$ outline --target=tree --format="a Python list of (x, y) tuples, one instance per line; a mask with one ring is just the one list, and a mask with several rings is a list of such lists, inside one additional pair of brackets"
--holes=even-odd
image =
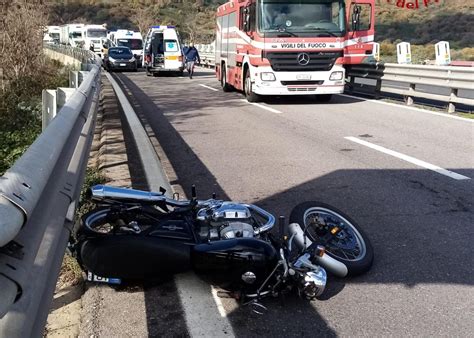
[(139, 8), (135, 10), (135, 12), (131, 17), (132, 22), (137, 26), (139, 30), (143, 37), (144, 37), (147, 32), (149, 27), (156, 23), (156, 17), (154, 11), (149, 9), (150, 8)]
[(149, 27), (153, 25), (158, 24), (159, 10), (171, 2), (171, 0), (159, 0), (155, 1), (139, 0), (132, 0), (129, 5), (135, 10), (131, 17), (132, 22), (139, 28), (140, 33), (144, 36), (147, 32)]
[(35, 75), (36, 70), (40, 68), (43, 60), (42, 48), (44, 29), (47, 23), (46, 8), (43, 1), (19, 0), (13, 0), (4, 4), (4, 14), (0, 29), (2, 32), (0, 43), (0, 66), (3, 70), (3, 76), (8, 80), (13, 82), (23, 77)]

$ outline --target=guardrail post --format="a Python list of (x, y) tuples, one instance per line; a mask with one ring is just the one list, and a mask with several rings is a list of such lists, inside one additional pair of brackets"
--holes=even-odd
[(381, 79), (377, 79), (376, 81), (375, 92), (375, 99), (379, 99), (381, 97), (381, 93), (382, 81)]
[(86, 79), (88, 72), (88, 71), (79, 71), (78, 78), (78, 85), (80, 85), (83, 81), (85, 77)]
[(448, 113), (454, 113), (456, 109), (456, 104), (452, 100), (457, 98), (458, 93), (458, 89), (456, 88), (452, 88), (451, 91), (450, 97), (448, 105)]
[(57, 102), (57, 111), (60, 111), (61, 109), (65, 104), (68, 99), (75, 93), (76, 89), (77, 88), (69, 88), (61, 87), (57, 89), (56, 104)]
[[(408, 95), (406, 98), (406, 104), (409, 105), (413, 105), (414, 101), (413, 98), (414, 97), (409, 94)], [(415, 92), (416, 85), (412, 83), (411, 85), (410, 83), (409, 89), (410, 94), (411, 92)]]
[(79, 72), (77, 71), (70, 71), (69, 76), (69, 87), (72, 88), (78, 88), (79, 86)]
[(44, 131), (49, 124), (52, 119), (56, 116), (57, 110), (57, 90), (49, 90), (47, 89), (42, 91), (42, 131)]

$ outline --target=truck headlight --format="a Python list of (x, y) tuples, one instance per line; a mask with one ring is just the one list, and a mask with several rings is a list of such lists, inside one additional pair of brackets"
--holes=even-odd
[(110, 62), (114, 62), (117, 61), (113, 58), (109, 56), (109, 60)]
[(259, 74), (262, 81), (275, 81), (276, 79), (274, 73), (270, 72), (263, 72)]
[(334, 71), (336, 72), (332, 72), (330, 76), (329, 80), (333, 81), (342, 80), (343, 76), (343, 72), (341, 71)]
[(136, 60), (135, 57), (133, 57), (128, 61), (133, 62)]

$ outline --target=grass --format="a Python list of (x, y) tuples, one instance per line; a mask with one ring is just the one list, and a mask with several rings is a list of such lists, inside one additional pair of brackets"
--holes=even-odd
[(86, 174), (83, 185), (81, 191), (79, 203), (78, 207), (76, 211), (76, 220), (78, 220), (85, 214), (94, 208), (96, 205), (87, 198), (87, 192), (90, 187), (94, 185), (101, 184), (105, 183), (106, 179), (100, 172), (97, 168), (89, 167), (86, 170)]
[(59, 276), (56, 285), (56, 290), (60, 290), (66, 287), (77, 285), (83, 282), (83, 273), (81, 268), (75, 258), (74, 258), (68, 253), (66, 253), (63, 258), (63, 260)]
[(461, 117), (472, 119), (474, 119), (474, 113), (469, 113), (459, 112), (461, 113), (457, 113), (455, 114)]

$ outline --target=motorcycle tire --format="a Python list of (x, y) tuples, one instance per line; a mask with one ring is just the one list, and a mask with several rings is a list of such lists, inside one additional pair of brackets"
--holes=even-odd
[[(367, 236), (358, 224), (351, 218), (336, 208), (325, 203), (314, 201), (302, 203), (293, 208), (290, 215), (289, 222), (298, 224), (304, 232), (307, 226), (306, 233), (310, 240), (324, 246), (328, 255), (340, 262), (344, 264), (347, 268), (349, 276), (355, 276), (366, 272), (371, 268), (374, 258), (373, 248)], [(337, 221), (338, 234), (333, 236), (330, 241), (324, 241), (322, 237), (328, 236), (321, 236), (326, 230), (322, 229), (322, 224), (318, 222), (318, 225), (308, 223), (308, 217), (312, 215), (318, 218), (319, 222), (322, 216), (324, 221), (330, 217), (332, 222)], [(355, 247), (344, 249), (348, 241), (353, 243)], [(343, 238), (338, 236), (348, 236)]]
[(76, 223), (73, 229), (73, 236), (76, 241), (80, 239), (85, 236), (103, 236), (112, 235), (112, 228), (105, 228), (102, 223), (99, 222), (102, 228), (98, 229), (92, 229), (84, 225), (87, 219), (91, 217), (98, 215), (102, 215), (106, 216), (111, 209), (107, 207), (98, 207), (91, 210), (82, 216), (80, 220), (76, 222)]

